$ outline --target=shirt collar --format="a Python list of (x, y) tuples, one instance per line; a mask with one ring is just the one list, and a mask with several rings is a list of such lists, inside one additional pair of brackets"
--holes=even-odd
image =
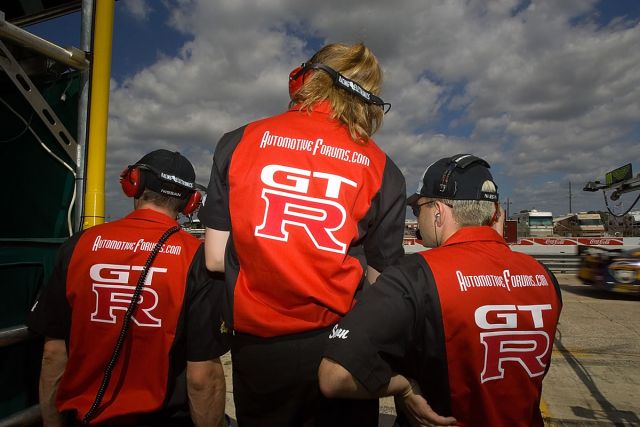
[(132, 219), (150, 221), (158, 223), (165, 224), (169, 227), (178, 225), (176, 220), (163, 213), (156, 211), (152, 209), (137, 209), (128, 214), (125, 218)]
[(492, 228), (488, 226), (470, 226), (466, 227), (463, 227), (457, 231), (444, 242), (441, 246), (448, 246), (467, 242), (490, 241), (507, 245), (506, 241)]

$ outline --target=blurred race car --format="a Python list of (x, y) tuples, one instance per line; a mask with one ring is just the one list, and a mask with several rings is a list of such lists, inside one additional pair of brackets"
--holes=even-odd
[(606, 249), (601, 247), (581, 245), (577, 247), (580, 258), (580, 265), (578, 273), (578, 278), (585, 284), (609, 291), (627, 293), (634, 293), (640, 295), (640, 248), (630, 250), (612, 249)]

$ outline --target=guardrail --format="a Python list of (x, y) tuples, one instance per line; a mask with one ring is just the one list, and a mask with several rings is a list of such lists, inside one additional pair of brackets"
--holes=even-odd
[[(511, 247), (520, 252), (527, 253), (532, 256), (545, 265), (554, 273), (575, 273), (579, 270), (580, 257), (574, 253), (556, 253), (568, 248), (560, 246), (550, 247), (539, 246), (535, 247), (531, 246)], [(428, 249), (416, 243), (412, 245), (404, 245), (404, 252), (408, 254)], [(572, 249), (575, 251), (575, 245)], [(552, 251), (555, 253), (548, 253)]]
[(18, 325), (13, 327), (2, 329), (0, 329), (0, 347), (4, 347), (20, 342), (24, 341), (30, 338), (30, 334), (27, 327), (24, 325)]
[(0, 420), (0, 427), (21, 427), (39, 425), (41, 420), (41, 414), (39, 405), (35, 405), (18, 412), (8, 417)]
[[(39, 405), (34, 405), (0, 420), (0, 427), (15, 427), (30, 426), (39, 424), (41, 420), (40, 410)], [(0, 330), (0, 347), (6, 347), (33, 338), (33, 336), (25, 325), (17, 325), (17, 326), (1, 329)]]
[(554, 273), (575, 273), (578, 271), (580, 263), (580, 257), (573, 255), (533, 255), (537, 260), (542, 263)]

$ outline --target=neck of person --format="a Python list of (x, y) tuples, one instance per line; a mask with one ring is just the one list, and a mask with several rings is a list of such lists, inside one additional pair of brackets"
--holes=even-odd
[(166, 215), (173, 219), (177, 219), (178, 213), (177, 211), (174, 211), (161, 206), (159, 206), (152, 202), (146, 201), (139, 199), (134, 199), (134, 209), (148, 209), (165, 214)]
[(441, 246), (455, 233), (462, 228), (458, 223), (451, 221), (446, 221), (437, 231), (437, 246)]

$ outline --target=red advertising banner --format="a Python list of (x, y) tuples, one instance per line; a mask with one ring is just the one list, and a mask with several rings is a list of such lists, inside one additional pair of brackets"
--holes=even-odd
[(615, 246), (624, 244), (624, 238), (579, 238), (578, 243), (582, 245), (613, 245)]
[(589, 238), (577, 238), (573, 237), (569, 238), (555, 237), (551, 237), (547, 238), (519, 238), (517, 242), (518, 245), (579, 245), (602, 246), (621, 246), (625, 243), (623, 238), (609, 238), (605, 237)]

